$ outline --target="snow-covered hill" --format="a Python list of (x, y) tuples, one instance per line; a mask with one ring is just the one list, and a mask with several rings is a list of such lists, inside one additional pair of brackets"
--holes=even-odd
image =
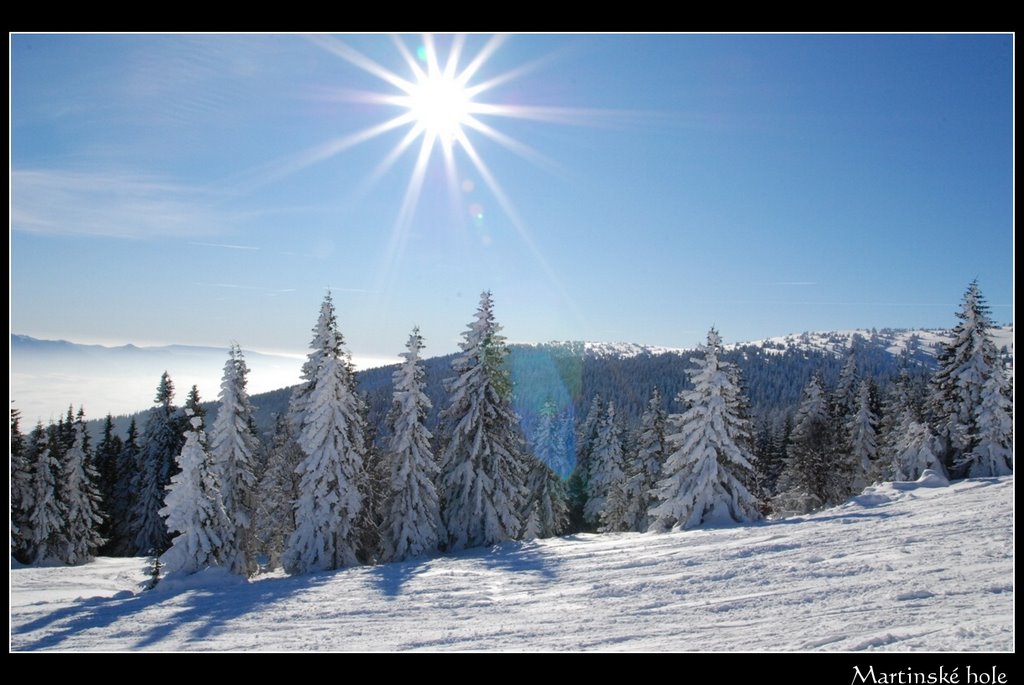
[[(934, 357), (940, 345), (952, 341), (950, 329), (855, 329), (840, 331), (808, 332), (728, 344), (725, 348), (732, 350), (748, 347), (758, 347), (770, 352), (780, 353), (790, 349), (831, 353), (842, 357), (851, 346), (855, 337), (860, 337), (863, 343), (881, 347), (893, 355), (899, 355), (907, 352), (912, 354), (917, 350), (930, 357)], [(655, 346), (621, 342), (594, 342), (554, 341), (543, 345), (562, 347), (593, 357), (614, 357), (625, 358), (643, 355), (657, 355), (667, 353), (690, 355), (695, 348)], [(992, 336), (997, 348), (1013, 356), (1013, 325), (991, 328)]]
[(964, 481), (946, 487), (929, 482), (881, 484), (840, 507), (809, 516), (751, 526), (658, 535), (606, 534), (507, 544), (446, 557), (291, 578), (272, 576), (246, 583), (211, 572), (180, 581), (166, 580), (154, 591), (139, 592), (144, 579), (144, 561), (103, 559), (80, 568), (13, 568), (11, 575), (11, 635), (13, 650), (592, 650), (771, 651), (806, 650), (1013, 651), (1013, 477)]

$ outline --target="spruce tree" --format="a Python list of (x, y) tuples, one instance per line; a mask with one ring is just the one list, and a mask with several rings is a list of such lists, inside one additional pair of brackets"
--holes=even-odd
[(98, 475), (92, 466), (88, 448), (83, 411), (79, 413), (73, 425), (73, 438), (71, 446), (64, 455), (60, 465), (58, 490), (63, 520), (62, 544), (58, 552), (59, 559), (70, 565), (79, 565), (91, 561), (104, 541), (98, 532), (103, 520), (101, 509), (101, 498), (96, 482)]
[(788, 458), (779, 480), (779, 493), (773, 501), (775, 512), (784, 514), (805, 513), (844, 502), (850, 494), (851, 471), (845, 455), (838, 449), (835, 427), (820, 377), (815, 374), (805, 388), (803, 399), (794, 419), (787, 452)]
[(338, 327), (332, 299), (328, 293), (323, 302), (304, 372), (305, 383), (293, 393), (292, 414), (297, 423), (297, 442), (305, 457), (297, 470), (300, 476), (299, 496), (295, 504), (296, 527), (290, 537), (284, 556), (284, 568), (292, 574), (334, 569), (358, 563), (364, 495), (359, 491), (363, 483), (366, 452), (364, 440), (361, 400), (355, 392), (351, 361)]
[(246, 387), (248, 368), (238, 344), (231, 344), (229, 356), (224, 368), (219, 399), (220, 403), (210, 436), (209, 449), (219, 483), (222, 506), (234, 529), (224, 542), (225, 563), (232, 573), (245, 576), (253, 574), (256, 569), (254, 531), (255, 496), (257, 483), (255, 473), (259, 442), (255, 427), (254, 412)]
[(258, 486), (256, 525), (258, 551), (267, 559), (267, 569), (280, 568), (286, 544), (295, 529), (295, 520), (293, 504), (298, 499), (300, 479), (297, 470), (305, 456), (292, 435), (290, 423), (283, 414), (275, 417), (275, 429), (264, 460), (264, 467)]
[(107, 511), (109, 518), (109, 540), (106, 551), (109, 555), (124, 557), (136, 554), (135, 531), (132, 526), (132, 513), (137, 505), (137, 494), (133, 487), (134, 476), (141, 457), (141, 448), (139, 444), (139, 435), (136, 420), (132, 416), (126, 436), (122, 442), (120, 450), (116, 458), (111, 502)]
[(517, 417), (511, 406), (511, 386), (505, 363), (507, 348), (494, 317), (491, 294), (484, 291), (474, 320), (469, 326), (460, 345), (462, 351), (453, 362), (452, 368), (456, 375), (446, 383), (451, 400), (441, 416), (450, 438), (441, 460), (442, 516), (446, 534), (445, 548), (449, 550), (488, 545), (517, 537), (523, 531), (520, 515), (526, 495), (525, 480), (528, 469)]
[(723, 350), (718, 332), (713, 327), (709, 332), (702, 356), (691, 359), (695, 366), (691, 379), (694, 389), (680, 393), (680, 402), (689, 408), (681, 415), (670, 417), (666, 438), (669, 453), (657, 491), (658, 504), (650, 510), (651, 531), (688, 529), (708, 523), (753, 521), (761, 518), (758, 501), (748, 488), (753, 481), (753, 456), (750, 450), (750, 427), (745, 415), (745, 401), (742, 395), (738, 369), (721, 358)]
[[(943, 460), (953, 474), (1000, 475), (1011, 468), (1005, 460), (997, 464), (987, 458), (988, 448), (977, 452), (984, 431), (980, 426), (986, 389), (1000, 388), (1000, 392), (1005, 392), (1005, 382), (989, 379), (1002, 375), (1001, 360), (989, 332), (991, 325), (988, 309), (976, 280), (969, 285), (957, 316), (961, 321), (953, 330), (953, 341), (942, 348), (938, 356), (939, 368), (932, 378), (932, 395), (930, 404), (935, 430), (941, 441)], [(1012, 425), (1007, 425), (992, 435), (991, 429), (1003, 422), (988, 420), (986, 443), (1012, 445)], [(985, 408), (990, 411), (999, 403), (993, 395)]]
[(1001, 368), (996, 366), (982, 388), (981, 402), (976, 421), (977, 433), (972, 450), (962, 459), (960, 464), (970, 478), (1012, 475), (1013, 469), (1013, 431), (1011, 393)]
[(937, 454), (939, 441), (927, 422), (908, 419), (903, 422), (903, 428), (894, 445), (894, 457), (891, 465), (890, 476), (894, 481), (917, 481), (927, 468), (945, 476), (945, 470)]
[(596, 525), (592, 527), (587, 523), (585, 511), (586, 511), (589, 488), (590, 457), (596, 443), (598, 426), (605, 410), (601, 396), (597, 394), (592, 398), (588, 412), (576, 435), (576, 462), (567, 484), (567, 491), (569, 511), (569, 532), (591, 531), (596, 530)]
[(20, 429), (21, 410), (11, 409), (11, 430), (10, 475), (11, 479), (10, 504), (10, 550), (12, 556), (25, 563), (30, 562), (27, 551), (29, 547), (28, 535), (30, 531), (28, 515), (32, 500), (32, 475), (28, 449), (25, 438)]
[(865, 379), (859, 386), (855, 412), (851, 416), (847, 425), (850, 450), (850, 465), (853, 472), (851, 488), (853, 493), (859, 493), (876, 479), (876, 461), (878, 457), (877, 438), (877, 418), (871, 409), (870, 383)]
[(646, 532), (652, 523), (647, 514), (657, 501), (655, 495), (657, 484), (660, 480), (665, 459), (665, 428), (667, 416), (662, 404), (662, 397), (656, 386), (652, 391), (648, 404), (642, 416), (635, 449), (627, 469), (627, 480), (625, 490), (626, 502), (625, 529), (640, 532)]
[(169, 374), (165, 371), (158, 386), (154, 407), (148, 411), (132, 484), (135, 499), (131, 519), (131, 525), (134, 535), (135, 554), (146, 555), (150, 554), (159, 555), (169, 547), (170, 537), (166, 526), (159, 512), (163, 505), (165, 491), (176, 468), (175, 456), (180, 450), (180, 440), (178, 430), (180, 426), (173, 403), (174, 387)]
[(185, 411), (189, 427), (185, 434), (185, 442), (176, 460), (179, 470), (172, 478), (166, 494), (165, 504), (158, 513), (166, 519), (168, 529), (179, 533), (159, 559), (167, 573), (194, 573), (209, 567), (229, 567), (229, 540), (235, 530), (223, 508), (216, 468), (206, 446), (207, 440), (204, 434), (202, 418), (194, 413), (190, 406)]
[(555, 402), (549, 398), (542, 405), (532, 439), (532, 453), (560, 476), (567, 476), (571, 471), (571, 460), (568, 451), (568, 445), (563, 432), (566, 428), (564, 417), (559, 415)]
[(596, 442), (589, 456), (588, 495), (584, 511), (585, 522), (602, 532), (610, 532), (627, 530), (625, 488), (626, 484), (625, 459), (622, 442), (621, 429), (616, 419), (614, 402), (609, 401), (606, 406), (604, 415), (598, 425)]
[(112, 414), (107, 414), (104, 421), (102, 436), (94, 451), (93, 464), (97, 474), (96, 486), (100, 495), (101, 509), (104, 513), (104, 520), (98, 531), (105, 542), (99, 553), (110, 556), (116, 545), (114, 530), (115, 491), (117, 484), (117, 464), (119, 455), (124, 446), (121, 438), (115, 434)]
[(28, 453), (31, 464), (31, 501), (28, 507), (26, 540), (27, 544), (25, 559), (28, 563), (44, 563), (61, 561), (61, 552), (65, 544), (64, 531), (65, 513), (58, 498), (57, 483), (60, 466), (51, 445), (56, 432), (46, 430), (40, 421), (29, 437)]
[(425, 393), (425, 373), (421, 359), (423, 341), (418, 328), (414, 328), (403, 354), (404, 361), (394, 373), (392, 409), (388, 417), (390, 436), (385, 454), (389, 469), (389, 493), (382, 532), (385, 559), (395, 561), (433, 553), (439, 548), (441, 531), (440, 506), (435, 484), (438, 468), (430, 442), (432, 436), (425, 426), (426, 416), (432, 404)]
[(551, 537), (562, 534), (568, 522), (568, 510), (564, 483), (558, 475), (545, 463), (535, 456), (529, 456), (528, 460), (531, 466), (527, 479), (528, 500), (523, 513), (524, 527), (521, 539), (528, 540)]

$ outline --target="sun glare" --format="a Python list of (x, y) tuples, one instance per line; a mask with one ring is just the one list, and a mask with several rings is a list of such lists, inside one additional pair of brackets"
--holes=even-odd
[(447, 142), (460, 136), (470, 114), (471, 100), (466, 89), (455, 79), (443, 74), (425, 74), (417, 83), (408, 97), (408, 108), (417, 125), (429, 136), (436, 136)]
[[(492, 98), (483, 102), (484, 95), (533, 69), (539, 61), (481, 79), (480, 72), (507, 36), (493, 36), (471, 55), (465, 55), (466, 35), (444, 37), (445, 55), (440, 55), (434, 35), (427, 34), (410, 49), (407, 37), (393, 36), (391, 41), (408, 70), (405, 76), (361, 53), (342, 40), (331, 36), (310, 36), (312, 43), (387, 83), (385, 91), (349, 91), (339, 89), (336, 97), (396, 109), (395, 114), (368, 128), (330, 141), (305, 152), (295, 163), (288, 166), (287, 173), (331, 157), (351, 147), (404, 127), (407, 131), (367, 177), (361, 187), (368, 188), (385, 175), (399, 159), (416, 146), (415, 161), (392, 229), (382, 273), (393, 274), (395, 265), (401, 260), (434, 151), (438, 150), (453, 207), (462, 217), (471, 216), (475, 227), (482, 229), (484, 212), (478, 200), (463, 208), (465, 183), (471, 174), (479, 178), (553, 283), (570, 300), (489, 166), (484, 160), (473, 138), (484, 138), (533, 163), (550, 169), (558, 166), (537, 151), (494, 127), (482, 119), (494, 117), (567, 124), (587, 120), (593, 111), (497, 102)], [(481, 241), (488, 245), (489, 235), (481, 234)]]

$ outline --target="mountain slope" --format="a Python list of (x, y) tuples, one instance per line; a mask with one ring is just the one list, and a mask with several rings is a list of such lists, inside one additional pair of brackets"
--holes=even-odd
[(14, 568), (11, 574), (11, 637), (13, 650), (453, 650), (936, 651), (1013, 650), (1013, 477), (964, 481), (943, 487), (927, 482), (885, 484), (871, 488), (848, 504), (809, 516), (751, 526), (659, 535), (623, 534), (585, 535), (498, 546), (440, 558), (290, 578), (269, 576), (248, 583), (209, 573), (179, 581), (167, 579), (155, 591), (137, 592), (144, 577), (141, 559), (104, 560), (79, 568)]

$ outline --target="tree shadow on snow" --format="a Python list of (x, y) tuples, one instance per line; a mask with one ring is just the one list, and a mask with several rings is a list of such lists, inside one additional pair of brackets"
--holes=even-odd
[[(262, 611), (275, 602), (289, 598), (304, 590), (326, 582), (331, 574), (316, 574), (302, 577), (280, 578), (207, 587), (199, 586), (176, 592), (161, 591), (160, 587), (129, 596), (124, 592), (112, 597), (88, 598), (68, 607), (64, 607), (12, 629), (12, 636), (31, 633), (53, 625), (60, 625), (59, 629), (13, 648), (17, 651), (60, 649), (66, 640), (85, 631), (109, 628), (115, 629), (109, 635), (130, 644), (130, 649), (143, 649), (156, 645), (171, 634), (184, 629), (184, 642), (201, 641), (215, 633), (227, 622), (253, 612)], [(140, 631), (131, 621), (132, 617), (151, 609), (158, 612), (161, 604), (166, 604), (169, 615), (155, 620), (145, 620), (146, 627)], [(127, 618), (124, 628), (119, 630), (117, 624)]]
[(398, 562), (394, 562), (368, 567), (368, 573), (372, 576), (377, 587), (385, 596), (394, 597), (401, 594), (404, 586), (414, 577), (427, 571), (436, 557), (424, 557)]
[(546, 580), (557, 580), (557, 575), (558, 558), (546, 553), (546, 546), (543, 540), (536, 540), (525, 542), (508, 542), (499, 544), (487, 550), (480, 551), (479, 558), (483, 565), (489, 568), (517, 573), (531, 573), (539, 576)]

